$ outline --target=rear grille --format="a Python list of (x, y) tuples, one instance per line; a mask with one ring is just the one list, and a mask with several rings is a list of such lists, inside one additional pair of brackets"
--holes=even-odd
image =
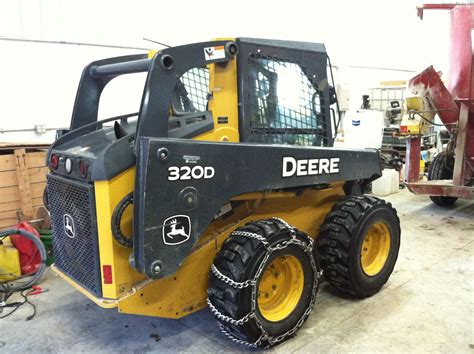
[(102, 295), (97, 231), (95, 219), (95, 206), (94, 189), (92, 185), (67, 179), (49, 174), (47, 178), (48, 201), (51, 217), (53, 241), (53, 249), (56, 266), (86, 289), (98, 296)]

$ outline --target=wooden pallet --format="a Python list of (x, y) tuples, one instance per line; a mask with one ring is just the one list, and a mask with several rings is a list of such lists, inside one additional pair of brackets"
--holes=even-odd
[(38, 209), (43, 206), (43, 193), (46, 183), (46, 174), (48, 170), (45, 162), (47, 153), (45, 149), (27, 148), (18, 148), (7, 150), (2, 147), (0, 155), (0, 229), (8, 228), (15, 225), (20, 221), (30, 221), (36, 217)]

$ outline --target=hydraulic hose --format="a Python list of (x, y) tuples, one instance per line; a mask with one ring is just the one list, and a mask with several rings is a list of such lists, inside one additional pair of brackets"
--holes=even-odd
[(35, 235), (31, 233), (21, 229), (8, 229), (0, 232), (0, 240), (8, 236), (18, 234), (27, 238), (33, 242), (37, 248), (40, 254), (41, 258), (41, 262), (38, 269), (31, 277), (28, 281), (20, 285), (15, 285), (14, 283), (15, 281), (6, 282), (2, 283), (7, 285), (8, 291), (12, 292), (19, 291), (29, 288), (37, 282), (41, 278), (45, 271), (46, 267), (46, 263), (47, 255), (45, 247), (41, 240)]
[(112, 234), (116, 241), (121, 245), (125, 247), (132, 248), (133, 246), (133, 241), (131, 238), (127, 238), (121, 231), (121, 222), (123, 214), (125, 210), (129, 205), (133, 204), (133, 191), (123, 198), (115, 208), (112, 216), (111, 223)]

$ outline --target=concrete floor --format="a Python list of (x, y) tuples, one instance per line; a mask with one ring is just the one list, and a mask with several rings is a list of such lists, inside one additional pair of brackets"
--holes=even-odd
[[(398, 210), (402, 225), (402, 241), (399, 258), (394, 273), (384, 288), (373, 297), (363, 300), (343, 299), (333, 293), (327, 284), (323, 284), (318, 295), (315, 309), (297, 336), (271, 350), (277, 352), (426, 352), (474, 352), (474, 276), (474, 202), (458, 201), (454, 208), (442, 209), (432, 204), (428, 198), (415, 196), (406, 191), (387, 197)], [(114, 310), (100, 309), (49, 271), (41, 285), (48, 288), (49, 292), (32, 298), (38, 309), (37, 316), (30, 322), (23, 321), (32, 309), (26, 306), (13, 315), (0, 321), (0, 352), (149, 352), (187, 351), (193, 352), (242, 351), (247, 349), (230, 341), (218, 331), (210, 311), (204, 310), (181, 320), (170, 320), (119, 314)], [(154, 334), (162, 338), (157, 343)]]

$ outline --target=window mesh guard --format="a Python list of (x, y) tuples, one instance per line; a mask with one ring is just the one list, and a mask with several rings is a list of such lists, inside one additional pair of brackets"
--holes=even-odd
[(249, 141), (263, 143), (321, 146), (327, 146), (326, 124), (323, 100), (323, 93), (318, 89), (314, 78), (310, 78), (305, 74), (305, 70), (298, 64), (273, 57), (258, 55), (249, 55), (250, 132)]
[(187, 113), (202, 112), (206, 111), (209, 91), (209, 70), (206, 68), (194, 68), (189, 70), (182, 75), (176, 86), (173, 99), (173, 108), (178, 113)]

